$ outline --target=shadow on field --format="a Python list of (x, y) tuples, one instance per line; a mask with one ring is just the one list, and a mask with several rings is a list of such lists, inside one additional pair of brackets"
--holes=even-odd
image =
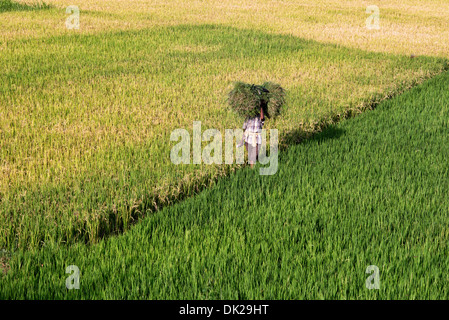
[(335, 124), (331, 124), (327, 126), (320, 128), (321, 131), (315, 132), (313, 133), (307, 132), (302, 129), (296, 129), (288, 132), (284, 135), (280, 145), (280, 150), (286, 150), (290, 145), (294, 145), (299, 144), (303, 142), (310, 141), (316, 141), (320, 143), (326, 140), (332, 139), (336, 139), (342, 136), (346, 132)]
[(6, 12), (19, 11), (26, 11), (35, 10), (48, 9), (52, 8), (52, 6), (44, 2), (28, 3), (21, 3), (11, 0), (0, 0), (0, 13)]
[(310, 141), (317, 141), (320, 143), (326, 140), (335, 139), (340, 138), (345, 132), (345, 130), (341, 128), (336, 125), (330, 125), (322, 131), (313, 135), (310, 139)]

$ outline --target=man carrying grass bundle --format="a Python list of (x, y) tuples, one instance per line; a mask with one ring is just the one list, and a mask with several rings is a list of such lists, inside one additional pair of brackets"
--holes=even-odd
[(253, 118), (247, 118), (243, 125), (244, 132), (243, 139), (244, 140), (246, 149), (248, 153), (248, 160), (250, 164), (251, 168), (253, 168), (254, 163), (258, 160), (258, 156), (260, 148), (258, 147), (262, 144), (261, 135), (262, 129), (264, 122), (263, 108), (261, 106), (260, 110), (260, 114)]
[(248, 161), (252, 169), (257, 160), (262, 142), (261, 134), (265, 119), (263, 115), (267, 115), (268, 118), (277, 116), (280, 112), (280, 110), (285, 101), (285, 90), (280, 86), (271, 82), (267, 82), (262, 85), (247, 84), (242, 82), (236, 82), (228, 97), (228, 101), (231, 107), (236, 113), (245, 118), (243, 126), (244, 133), (242, 141), (238, 146), (242, 146), (244, 142), (248, 153)]

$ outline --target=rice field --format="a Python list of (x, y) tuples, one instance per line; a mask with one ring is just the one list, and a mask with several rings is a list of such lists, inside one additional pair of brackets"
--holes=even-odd
[[(270, 176), (260, 176), (257, 169), (245, 168), (217, 181), (216, 185), (193, 197), (166, 208), (144, 219), (125, 234), (104, 240), (94, 245), (77, 244), (68, 247), (51, 244), (41, 249), (18, 253), (10, 260), (11, 270), (2, 278), (0, 296), (6, 299), (311, 299), (447, 299), (449, 295), (447, 284), (449, 222), (449, 173), (446, 160), (449, 156), (449, 148), (445, 142), (449, 132), (449, 73), (446, 72), (400, 96), (382, 103), (374, 110), (332, 126), (303, 143), (291, 147), (280, 155), (278, 174)], [(67, 290), (65, 269), (70, 265), (76, 265), (80, 271), (79, 289)], [(366, 268), (371, 265), (379, 267), (379, 290), (366, 289)]]
[[(201, 121), (203, 130), (210, 128), (240, 128), (241, 120), (227, 108), (225, 98), (232, 82), (238, 80), (257, 84), (268, 80), (279, 83), (288, 90), (287, 109), (281, 118), (267, 123), (267, 128), (276, 128), (280, 131), (282, 144), (287, 146), (343, 116), (360, 112), (385, 98), (402, 91), (448, 68), (447, 59), (439, 55), (410, 57), (405, 46), (402, 54), (367, 51), (344, 41), (328, 43), (302, 38), (292, 33), (273, 33), (269, 26), (249, 29), (247, 25), (231, 26), (220, 20), (199, 19), (196, 23), (181, 20), (177, 25), (152, 22), (148, 26), (131, 29), (111, 26), (108, 30), (88, 28), (89, 18), (107, 21), (113, 16), (124, 21), (131, 15), (136, 23), (142, 16), (133, 9), (119, 11), (124, 2), (114, 2), (102, 11), (98, 2), (80, 1), (80, 30), (69, 30), (63, 26), (50, 28), (47, 24), (51, 21), (63, 22), (67, 15), (58, 1), (49, 1), (43, 10), (15, 10), (2, 13), (1, 65), (0, 136), (0, 247), (9, 250), (36, 248), (49, 241), (68, 244), (79, 241), (93, 243), (106, 236), (126, 230), (140, 218), (210, 185), (219, 176), (227, 174), (240, 166), (174, 165), (169, 160), (170, 132), (178, 127), (191, 131), (193, 121)], [(27, 22), (46, 29), (29, 33)], [(435, 28), (442, 28), (439, 16), (431, 16)], [(262, 1), (259, 10), (271, 10), (270, 5)], [(8, 32), (9, 28), (16, 28), (21, 25), (23, 33)], [(163, 2), (167, 6), (180, 3)]]

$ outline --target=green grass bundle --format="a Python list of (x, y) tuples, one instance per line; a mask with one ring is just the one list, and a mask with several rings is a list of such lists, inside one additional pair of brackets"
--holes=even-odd
[(242, 82), (234, 82), (234, 88), (229, 93), (228, 98), (228, 102), (234, 112), (245, 118), (257, 116), (260, 112), (260, 108), (264, 108), (264, 114), (268, 117), (275, 117), (280, 114), (280, 110), (285, 101), (285, 91), (280, 85), (269, 82), (266, 82), (262, 85), (249, 84)]

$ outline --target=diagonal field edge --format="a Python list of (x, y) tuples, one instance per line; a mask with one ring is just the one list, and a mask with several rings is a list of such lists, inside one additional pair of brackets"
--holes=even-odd
[[(136, 203), (126, 203), (123, 210), (127, 212), (132, 219), (137, 220), (140, 216), (144, 216), (157, 210), (169, 204), (171, 204), (193, 194), (195, 194), (216, 182), (218, 177), (228, 174), (236, 168), (223, 166), (214, 173), (206, 173), (205, 178), (200, 175), (168, 186), (169, 191), (161, 194), (156, 193)], [(396, 89), (376, 96), (377, 97), (343, 113), (331, 115), (317, 120), (312, 128), (307, 130), (298, 129), (291, 132), (287, 132), (282, 138), (281, 142), (285, 142), (280, 146), (284, 149), (289, 145), (299, 142), (315, 133), (320, 131), (330, 124), (335, 123), (341, 119), (350, 117), (364, 110), (373, 108), (380, 102), (401, 93), (419, 83), (421, 81), (415, 81), (411, 84), (405, 85), (399, 84)], [(111, 209), (107, 209), (103, 214), (110, 219), (105, 226), (100, 228), (98, 233), (100, 238), (110, 234), (122, 232), (124, 229), (124, 222), (116, 219), (123, 213), (118, 213)], [(80, 39), (88, 39), (85, 41), (93, 43), (101, 36), (96, 35), (94, 36), (76, 36)], [(17, 40), (17, 45), (34, 42), (31, 40)], [(325, 45), (332, 48), (341, 48), (341, 46), (330, 44)], [(199, 27), (206, 30), (214, 27), (206, 25)], [(55, 38), (65, 42), (66, 37), (61, 36)], [(116, 34), (132, 34), (132, 32), (117, 32)], [(186, 25), (172, 29), (179, 29), (188, 28)], [(74, 226), (73, 234), (76, 232), (79, 226)], [(248, 34), (257, 34), (257, 32), (245, 31)], [(301, 43), (317, 43), (312, 41), (308, 40)], [(359, 50), (351, 49), (351, 52), (363, 52)], [(224, 30), (235, 30), (232, 28), (224, 28)], [(443, 69), (447, 71), (447, 63)], [(88, 228), (83, 227), (84, 231)], [(134, 32), (136, 35), (140, 32)], [(419, 79), (422, 81), (426, 79)]]

